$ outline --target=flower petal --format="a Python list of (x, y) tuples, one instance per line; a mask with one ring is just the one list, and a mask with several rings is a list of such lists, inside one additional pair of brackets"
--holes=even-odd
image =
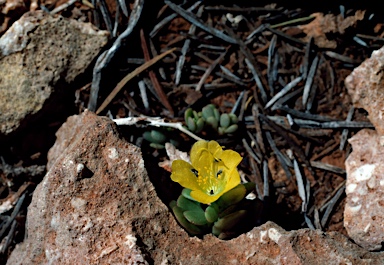
[(208, 144), (208, 150), (213, 156), (213, 157), (217, 158), (220, 157), (223, 151), (222, 147), (220, 146), (218, 142), (214, 141), (210, 141)]
[(220, 158), (228, 169), (231, 170), (237, 167), (240, 162), (241, 162), (242, 158), (239, 153), (236, 152), (232, 150), (226, 150), (222, 152)]
[(209, 204), (217, 200), (223, 193), (221, 193), (216, 195), (210, 196), (212, 195), (208, 195), (200, 190), (192, 190), (190, 194), (192, 198), (201, 203), (205, 204)]
[[(214, 159), (211, 153), (208, 152), (207, 149), (203, 149), (199, 154), (199, 156), (195, 158), (193, 164), (192, 162), (192, 166), (193, 166), (198, 170), (201, 170), (205, 167), (205, 171), (211, 168), (212, 162), (213, 164)], [(206, 173), (202, 173), (201, 171), (202, 175)], [(199, 171), (199, 173), (201, 172)]]
[(197, 183), (197, 178), (196, 176), (192, 171), (193, 168), (192, 165), (183, 160), (174, 160), (172, 164), (172, 172), (171, 177), (172, 181), (177, 182), (182, 186), (185, 188), (193, 190), (200, 189), (199, 185)]
[(240, 184), (240, 176), (237, 170), (238, 169), (234, 169), (230, 174), (229, 178), (224, 191), (222, 192), (224, 193), (234, 188), (235, 187), (239, 184)]
[(182, 160), (175, 160), (172, 165), (172, 170), (171, 179), (185, 188), (190, 190), (190, 197), (199, 202), (205, 204), (209, 204), (217, 200), (226, 192), (240, 184), (240, 176), (236, 168), (243, 158), (237, 152), (230, 150), (223, 151), (222, 147), (215, 141), (197, 141), (192, 147), (190, 154), (191, 160), (191, 164), (188, 163)]
[(190, 159), (192, 164), (194, 164), (198, 159), (202, 151), (207, 149), (208, 147), (208, 142), (203, 140), (199, 140), (192, 146), (190, 154)]

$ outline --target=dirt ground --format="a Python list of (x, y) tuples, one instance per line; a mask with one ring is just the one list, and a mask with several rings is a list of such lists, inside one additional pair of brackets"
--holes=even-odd
[[(223, 3), (219, 1), (159, 1), (145, 2), (142, 13), (137, 13), (143, 1), (128, 1), (125, 6), (121, 2), (106, 0), (95, 3), (77, 2), (57, 12), (63, 16), (91, 23), (111, 32), (110, 44), (114, 43), (137, 16), (137, 23), (132, 32), (122, 40), (120, 48), (115, 51), (111, 61), (103, 70), (95, 112), (114, 118), (146, 116), (162, 118), (165, 122), (186, 124), (184, 113), (189, 107), (198, 112), (208, 104), (213, 104), (220, 113), (234, 113), (238, 118), (238, 128), (236, 132), (220, 134), (217, 129), (207, 126), (200, 132), (195, 133), (198, 137), (217, 141), (226, 147), (237, 151), (244, 157), (239, 167), (243, 180), (257, 183), (260, 191), (258, 196), (268, 202), (264, 218), (275, 222), (287, 230), (309, 227), (346, 234), (343, 224), (344, 192), (346, 176), (344, 162), (352, 150), (347, 139), (361, 129), (370, 126), (365, 110), (353, 108), (343, 82), (350, 72), (384, 44), (384, 15), (376, 12), (375, 7), (347, 3), (323, 5), (311, 3), (276, 1), (276, 3), (237, 1)], [(14, 230), (5, 226), (13, 210), (1, 214), (2, 260), (23, 239), (26, 212), (33, 190), (43, 177), (47, 151), (54, 141), (54, 133), (67, 116), (80, 113), (89, 107), (92, 73), (92, 69), (83, 78), (84, 85), (73, 90), (73, 104), (54, 120), (49, 121), (49, 130), (33, 132), (34, 146), (23, 147), (24, 140), (16, 139), (1, 148), (2, 165), (0, 169), (0, 204), (20, 198), (23, 193), (27, 194), (15, 218), (16, 222)], [(157, 165), (168, 158), (166, 151), (160, 146), (172, 139), (179, 150), (188, 152), (195, 139), (178, 130), (167, 128), (156, 129), (144, 123), (122, 128), (122, 135), (129, 141), (141, 147), (150, 176), (161, 199), (167, 204), (178, 196), (168, 192), (170, 187), (177, 189), (169, 179), (169, 172)], [(67, 2), (49, 0), (40, 2), (18, 2), (11, 9), (3, 6), (1, 34), (27, 10), (44, 8), (51, 11)], [(119, 87), (119, 82), (135, 69), (172, 48), (172, 53), (133, 77), (127, 84)], [(151, 142), (142, 135), (155, 129), (166, 136), (164, 142)], [(109, 102), (105, 100), (115, 87), (119, 93)], [(264, 194), (266, 179), (269, 195)], [(25, 169), (21, 174), (15, 172), (20, 168)], [(20, 132), (19, 137), (28, 137)]]

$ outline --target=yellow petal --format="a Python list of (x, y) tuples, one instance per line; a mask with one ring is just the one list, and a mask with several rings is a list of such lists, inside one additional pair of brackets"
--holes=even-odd
[(220, 157), (223, 151), (222, 147), (215, 141), (210, 141), (208, 144), (208, 151), (216, 158)]
[(197, 141), (192, 147), (190, 155), (192, 165), (182, 160), (175, 160), (172, 165), (172, 170), (171, 179), (182, 186), (191, 190), (190, 196), (195, 200), (204, 204), (209, 204), (215, 201), (226, 192), (237, 186), (240, 182), (240, 177), (236, 167), (241, 162), (242, 158), (237, 152), (230, 150), (223, 151), (222, 147), (215, 141)]
[(222, 192), (224, 193), (234, 188), (235, 187), (239, 184), (240, 184), (240, 176), (237, 170), (238, 169), (234, 169), (230, 174), (229, 178), (224, 191)]
[[(203, 150), (197, 158), (196, 157), (193, 164), (192, 162), (192, 166), (194, 166), (200, 173), (200, 170), (209, 171), (210, 171), (212, 167), (212, 163), (214, 162), (214, 159), (211, 153), (208, 152), (206, 148), (205, 150)], [(207, 174), (202, 172), (201, 171), (202, 175), (206, 175)]]
[(240, 162), (241, 162), (242, 158), (239, 153), (236, 152), (232, 150), (226, 150), (222, 152), (220, 158), (228, 169), (231, 170), (237, 167)]
[(191, 197), (197, 201), (204, 204), (209, 204), (217, 200), (223, 193), (222, 193), (215, 195), (212, 196), (205, 193), (200, 190), (192, 190), (190, 194)]
[(171, 177), (172, 181), (177, 182), (182, 186), (189, 189), (193, 190), (200, 189), (199, 185), (197, 183), (197, 178), (196, 176), (192, 171), (193, 168), (192, 165), (182, 160), (174, 160), (172, 164), (172, 172)]
[(208, 142), (203, 140), (199, 140), (201, 141), (198, 141), (192, 146), (190, 154), (191, 163), (194, 164), (196, 160), (197, 161), (200, 156), (200, 155), (203, 150), (207, 150), (208, 146)]

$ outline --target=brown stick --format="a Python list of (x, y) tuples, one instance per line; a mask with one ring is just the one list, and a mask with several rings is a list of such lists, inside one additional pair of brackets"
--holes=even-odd
[[(160, 100), (164, 107), (166, 107), (170, 113), (171, 116), (174, 116), (174, 112), (171, 105), (170, 104), (167, 97), (162, 88), (153, 70), (149, 70), (149, 76), (152, 82), (156, 92)], [(149, 61), (151, 60), (147, 44), (145, 39), (144, 32), (141, 28), (140, 32), (141, 44), (144, 56), (145, 61)]]
[(96, 114), (98, 114), (103, 111), (125, 85), (126, 83), (139, 74), (169, 54), (176, 50), (176, 48), (167, 51), (157, 56), (138, 67), (133, 71), (124, 77), (116, 86), (113, 90), (104, 101), (98, 109), (97, 108)]

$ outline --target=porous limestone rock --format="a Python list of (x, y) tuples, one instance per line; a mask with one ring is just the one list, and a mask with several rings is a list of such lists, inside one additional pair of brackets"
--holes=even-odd
[(382, 48), (373, 52), (370, 58), (364, 61), (361, 65), (354, 69), (352, 73), (344, 80), (349, 94), (355, 107), (360, 108), (364, 108), (369, 114), (369, 119), (377, 130), (379, 135), (384, 135), (384, 45)]
[(140, 149), (121, 139), (114, 123), (110, 120), (87, 111), (80, 115), (70, 117), (57, 133), (57, 141), (49, 153), (49, 162), (48, 171), (42, 182), (37, 186), (28, 210), (27, 223), (27, 236), (24, 242), (16, 246), (7, 264), (138, 264), (186, 264), (190, 265), (213, 264), (304, 264), (380, 264), (384, 257), (383, 253), (371, 253), (356, 245), (339, 233), (327, 233), (316, 230), (303, 229), (288, 232), (270, 221), (232, 240), (223, 241), (211, 235), (204, 236), (204, 238), (190, 237), (177, 223), (167, 207), (158, 197), (144, 167)]
[(71, 82), (86, 70), (108, 40), (108, 32), (95, 29), (90, 23), (83, 23), (58, 16), (53, 16), (43, 11), (25, 13), (19, 20), (14, 23), (0, 39), (0, 138), (9, 135), (22, 125), (34, 120), (44, 111), (49, 112), (54, 111), (57, 103), (61, 101), (64, 94), (69, 93), (73, 96), (73, 91), (70, 86)]
[(344, 225), (350, 237), (359, 245), (369, 250), (380, 250), (384, 241), (384, 141), (384, 137), (379, 135), (374, 130), (362, 129), (348, 141), (352, 144), (353, 151), (345, 162), (347, 174), (346, 191), (347, 198), (344, 213)]
[(363, 108), (369, 113), (368, 117), (377, 131), (364, 129), (352, 137), (349, 141), (351, 143), (353, 150), (346, 161), (347, 182), (346, 183), (346, 194), (347, 198), (344, 213), (344, 225), (350, 237), (358, 244), (369, 250), (380, 250), (384, 241), (384, 168), (383, 164), (384, 156), (384, 60), (384, 47), (373, 52), (370, 58), (366, 60), (358, 67), (346, 78), (345, 83), (353, 103), (356, 108)]

